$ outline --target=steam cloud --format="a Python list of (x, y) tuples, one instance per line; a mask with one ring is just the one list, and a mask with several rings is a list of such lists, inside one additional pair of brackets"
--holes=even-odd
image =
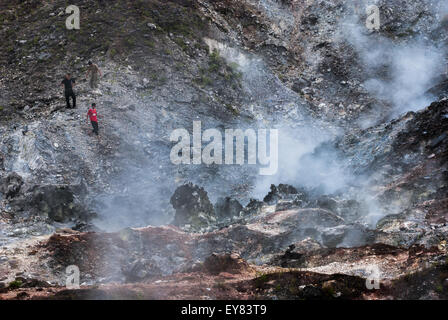
[(408, 111), (416, 111), (428, 106), (434, 99), (427, 91), (436, 84), (436, 80), (444, 70), (443, 50), (426, 38), (420, 37), (398, 40), (393, 40), (376, 33), (370, 33), (358, 16), (353, 15), (340, 22), (339, 31), (336, 36), (336, 41), (347, 42), (353, 47), (360, 58), (364, 67), (364, 72), (369, 75), (364, 84), (365, 88), (378, 99), (391, 104), (393, 108), (389, 117), (395, 117)]
[[(330, 194), (342, 191), (369, 204), (371, 211), (366, 219), (373, 224), (382, 216), (381, 211), (373, 198), (368, 196), (363, 187), (367, 184), (365, 179), (355, 175), (347, 169), (346, 160), (331, 146), (331, 142), (339, 133), (337, 128), (328, 129), (305, 114), (302, 100), (279, 81), (261, 59), (211, 39), (205, 38), (210, 50), (218, 50), (221, 56), (229, 62), (236, 64), (243, 75), (243, 86), (248, 97), (245, 111), (253, 115), (254, 123), (233, 123), (232, 128), (260, 127), (279, 128), (279, 170), (275, 176), (255, 177), (255, 181), (245, 180), (253, 185), (251, 196), (261, 199), (268, 192), (270, 184), (286, 183), (311, 188), (319, 188), (323, 193)], [(392, 105), (391, 118), (404, 112), (424, 108), (432, 101), (426, 93), (434, 84), (443, 64), (443, 51), (428, 40), (419, 38), (398, 42), (369, 31), (358, 17), (351, 16), (342, 20), (334, 40), (352, 45), (360, 59), (368, 76), (363, 86), (376, 98)], [(160, 185), (141, 187), (141, 177), (132, 185), (127, 183), (129, 191), (123, 191), (123, 194), (135, 196), (129, 205), (118, 200), (118, 205), (108, 200), (103, 215), (116, 217), (115, 225), (129, 225), (129, 215), (135, 216), (131, 225), (144, 225), (146, 221), (146, 214), (140, 217), (134, 215), (142, 209), (137, 203), (143, 204), (148, 212), (154, 209), (153, 197), (158, 199), (161, 195), (167, 199), (158, 201), (161, 207), (167, 206), (167, 200), (175, 187), (174, 182), (164, 183), (163, 191), (159, 190)], [(219, 185), (220, 192), (229, 192), (231, 182), (242, 181), (241, 174), (254, 177), (250, 170), (242, 169), (230, 169), (224, 166), (217, 168), (187, 168), (192, 173), (185, 176), (195, 176), (194, 172), (209, 170), (205, 175), (206, 179), (191, 180), (207, 190), (212, 201), (223, 194), (217, 194), (214, 185)], [(158, 168), (154, 166), (137, 171), (145, 180), (154, 181), (156, 177), (146, 172), (157, 172)], [(167, 172), (166, 179), (172, 180), (171, 174)], [(146, 193), (147, 201), (140, 200)], [(272, 3), (264, 0), (263, 5)], [(229, 186), (221, 188), (228, 181)], [(444, 9), (448, 13), (448, 4)]]

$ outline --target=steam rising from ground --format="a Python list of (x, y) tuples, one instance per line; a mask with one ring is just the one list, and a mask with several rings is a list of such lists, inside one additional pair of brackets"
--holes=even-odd
[[(247, 98), (244, 111), (252, 115), (256, 121), (240, 123), (236, 119), (230, 128), (257, 128), (279, 129), (279, 170), (276, 175), (265, 177), (254, 176), (248, 168), (233, 169), (226, 166), (208, 167), (189, 167), (184, 170), (190, 172), (183, 177), (200, 177), (191, 181), (200, 185), (208, 191), (212, 201), (218, 196), (217, 192), (228, 192), (230, 187), (222, 188), (224, 184), (250, 183), (253, 187), (251, 197), (261, 198), (268, 192), (270, 184), (288, 183), (295, 186), (317, 189), (326, 194), (341, 193), (368, 202), (371, 212), (367, 220), (374, 224), (381, 216), (381, 212), (373, 199), (365, 192), (366, 180), (350, 171), (345, 159), (332, 146), (331, 142), (339, 133), (337, 128), (330, 128), (329, 124), (320, 123), (308, 116), (304, 101), (296, 94), (283, 85), (260, 58), (224, 44), (212, 39), (204, 39), (211, 51), (216, 50), (229, 63), (234, 63), (243, 74), (242, 83)], [(377, 34), (370, 34), (362, 22), (356, 16), (342, 21), (335, 40), (342, 42), (348, 41), (361, 59), (364, 71), (368, 76), (364, 84), (365, 88), (378, 98), (393, 106), (392, 116), (411, 110), (417, 110), (426, 106), (431, 102), (431, 98), (425, 94), (432, 86), (443, 62), (443, 56), (440, 49), (425, 39), (415, 39), (398, 43)], [(162, 161), (169, 161), (169, 149), (152, 149), (164, 156), (137, 164), (127, 163), (130, 175), (118, 182), (126, 187), (117, 196), (107, 199), (103, 211), (105, 217), (111, 214), (118, 219), (113, 223), (120, 226), (131, 225), (145, 225), (146, 216), (156, 212), (166, 212), (169, 206), (169, 198), (179, 181), (175, 173), (178, 168), (166, 168), (172, 166)], [(147, 119), (141, 118), (136, 124), (134, 133), (122, 135), (125, 139), (139, 137), (141, 132), (163, 132), (168, 136), (170, 130), (178, 127), (178, 122), (163, 121), (169, 124), (162, 127), (143, 130), (145, 123), (153, 123), (155, 119)], [(218, 125), (219, 119), (199, 119), (208, 125)], [(252, 177), (252, 181), (241, 179), (242, 174)], [(188, 117), (182, 121), (192, 123), (193, 117)], [(164, 173), (158, 168), (159, 164), (165, 166)], [(272, 4), (271, 1), (263, 1), (263, 5)], [(164, 137), (153, 137), (160, 141), (164, 141)], [(163, 223), (167, 216), (158, 222)], [(134, 141), (127, 141), (128, 146)], [(126, 200), (120, 201), (122, 195)]]
[[(120, 165), (124, 173), (111, 182), (114, 190), (106, 194), (97, 196), (96, 201), (100, 217), (95, 223), (101, 228), (107, 230), (117, 230), (127, 226), (137, 227), (150, 224), (155, 225), (170, 223), (173, 212), (169, 200), (177, 185), (189, 181), (204, 187), (213, 202), (217, 197), (232, 196), (230, 190), (233, 185), (241, 185), (246, 183), (252, 186), (248, 194), (241, 194), (237, 198), (244, 204), (251, 197), (262, 199), (267, 193), (271, 184), (285, 183), (300, 187), (317, 190), (322, 194), (345, 193), (355, 186), (359, 186), (361, 180), (348, 170), (344, 159), (332, 146), (331, 141), (340, 133), (339, 129), (326, 123), (321, 123), (307, 115), (303, 100), (295, 93), (282, 84), (261, 59), (211, 39), (204, 39), (211, 51), (216, 49), (227, 62), (236, 64), (243, 75), (243, 87), (247, 98), (246, 112), (251, 113), (256, 121), (246, 122), (239, 120), (225, 126), (233, 129), (258, 128), (279, 129), (279, 170), (275, 176), (257, 176), (258, 170), (248, 165), (238, 166), (219, 165), (210, 167), (189, 165), (180, 168), (169, 163), (170, 145), (163, 142), (173, 129), (184, 126), (191, 133), (192, 120), (197, 120), (194, 116), (189, 119), (168, 116), (157, 121), (149, 117), (157, 113), (145, 112), (145, 103), (124, 97), (123, 105), (134, 104), (139, 106), (134, 112), (123, 114), (132, 118), (125, 120), (135, 125), (125, 128), (121, 127), (122, 120), (117, 124), (115, 129), (122, 142), (121, 154), (132, 154), (132, 158), (124, 157)], [(202, 121), (207, 127), (219, 124), (216, 119), (200, 117)]]
[(357, 16), (352, 16), (340, 23), (339, 31), (336, 37), (336, 41), (348, 41), (357, 53), (364, 67), (364, 71), (368, 76), (364, 84), (365, 88), (380, 100), (392, 104), (391, 118), (408, 111), (414, 111), (424, 108), (432, 102), (432, 97), (426, 92), (436, 84), (436, 80), (445, 69), (441, 68), (444, 64), (442, 50), (429, 40), (422, 38), (416, 38), (397, 40), (392, 40), (376, 33), (371, 33)]
[(373, 226), (383, 215), (372, 195), (370, 197), (367, 191), (367, 180), (362, 177), (351, 172), (344, 157), (332, 145), (332, 141), (341, 134), (342, 130), (327, 123), (323, 123), (306, 115), (305, 108), (300, 100), (284, 86), (279, 82), (275, 80), (269, 70), (260, 59), (250, 57), (239, 50), (235, 49), (211, 39), (205, 39), (211, 51), (215, 50), (230, 63), (237, 63), (243, 74), (245, 88), (252, 96), (255, 105), (264, 106), (257, 109), (258, 120), (263, 120), (267, 119), (266, 111), (273, 107), (268, 104), (262, 105), (267, 101), (291, 101), (274, 106), (282, 116), (271, 118), (269, 122), (259, 121), (260, 126), (279, 129), (279, 136), (278, 173), (272, 176), (257, 176), (254, 182), (254, 186), (251, 196), (261, 200), (269, 191), (271, 184), (290, 184), (297, 187), (303, 187), (321, 194), (334, 194), (338, 193), (361, 201), (369, 207), (369, 214), (364, 220)]
[[(326, 193), (332, 193), (347, 186), (350, 175), (347, 175), (342, 168), (342, 163), (339, 163), (337, 152), (329, 146), (322, 147), (323, 143), (331, 140), (334, 136), (327, 130), (316, 127), (309, 126), (300, 128), (281, 128), (279, 131), (279, 169), (277, 174), (273, 176), (261, 177), (259, 179), (255, 193), (258, 197), (262, 198), (268, 192), (270, 184), (278, 184), (283, 183), (310, 188), (319, 188)], [(314, 153), (320, 146), (320, 151), (318, 155)]]

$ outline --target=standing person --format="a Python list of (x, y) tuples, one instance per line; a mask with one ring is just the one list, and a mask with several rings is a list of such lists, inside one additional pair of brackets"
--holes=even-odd
[(98, 73), (102, 78), (102, 73), (98, 66), (90, 61), (88, 63), (88, 68), (86, 74), (86, 80), (88, 77), (89, 73), (91, 73), (90, 83), (90, 87), (95, 90), (98, 86)]
[(95, 103), (92, 103), (91, 108), (89, 108), (89, 110), (87, 114), (87, 121), (89, 121), (89, 117), (93, 128), (93, 133), (95, 133), (98, 137), (99, 133), (98, 120), (98, 116)]
[(73, 108), (76, 108), (76, 98), (75, 94), (73, 90), (73, 86), (76, 84), (75, 79), (71, 78), (71, 74), (69, 73), (67, 73), (65, 77), (61, 82), (61, 85), (63, 85), (65, 89), (65, 96), (66, 100), (67, 108), (71, 108), (70, 105), (70, 97), (72, 97), (73, 103)]

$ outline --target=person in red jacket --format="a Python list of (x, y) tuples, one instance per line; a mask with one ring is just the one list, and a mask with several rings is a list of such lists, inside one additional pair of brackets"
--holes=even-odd
[(98, 137), (99, 133), (98, 120), (98, 116), (95, 103), (92, 103), (92, 105), (87, 114), (87, 121), (89, 121), (89, 117), (93, 128), (93, 133), (95, 133)]

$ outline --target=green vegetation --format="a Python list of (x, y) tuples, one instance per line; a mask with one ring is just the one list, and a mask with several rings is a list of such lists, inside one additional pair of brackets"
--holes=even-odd
[[(199, 71), (200, 76), (195, 82), (199, 85), (203, 87), (210, 85), (216, 81), (223, 80), (234, 89), (238, 88), (242, 75), (238, 70), (238, 66), (236, 63), (228, 64), (226, 62), (219, 54), (219, 52), (215, 49), (209, 54), (208, 68), (200, 68)], [(234, 108), (228, 105), (225, 106), (233, 112), (236, 112)]]
[(269, 274), (267, 273), (257, 272), (256, 274), (255, 283), (255, 287), (258, 288), (262, 288), (269, 280)]
[(334, 297), (336, 294), (336, 293), (335, 289), (331, 286), (326, 286), (322, 288), (323, 292), (330, 297)]
[[(153, 70), (151, 74), (147, 74), (150, 79), (150, 83), (156, 85), (162, 85), (167, 83), (168, 79), (166, 76), (166, 75), (163, 74), (164, 70)], [(148, 95), (152, 94), (151, 90), (147, 90), (144, 92), (144, 96), (148, 96)]]
[(40, 39), (40, 38), (39, 36), (35, 36), (33, 39), (33, 41), (31, 42), (34, 47), (39, 43)]
[(287, 284), (287, 288), (288, 294), (295, 296), (299, 294), (299, 287), (297, 283), (297, 278), (294, 278), (294, 277), (290, 279)]
[(287, 80), (287, 76), (285, 74), (281, 73), (282, 74), (278, 74), (278, 78), (283, 82), (286, 82)]
[[(237, 63), (233, 62), (229, 64), (229, 65), (233, 72), (238, 73), (238, 71), (239, 65)], [(241, 77), (241, 72), (240, 75)]]
[(214, 285), (214, 288), (216, 288), (220, 290), (227, 290), (228, 288), (225, 283), (225, 282), (221, 280), (217, 280)]
[(140, 93), (139, 94), (140, 98), (143, 99), (152, 95), (152, 90), (150, 89), (148, 89)]
[(111, 48), (109, 51), (110, 56), (113, 58), (117, 55), (117, 50), (115, 48)]
[(146, 40), (145, 43), (148, 47), (153, 48), (155, 48), (155, 42), (151, 40)]
[(210, 55), (209, 66), (209, 72), (213, 73), (218, 72), (218, 71), (223, 64), (224, 63), (222, 58), (219, 56), (219, 52), (215, 49)]
[(190, 25), (182, 23), (182, 22), (176, 22), (169, 24), (165, 25), (165, 30), (168, 32), (180, 34), (184, 36), (188, 36), (193, 33), (192, 29), (191, 29)]
[(11, 282), (10, 282), (8, 286), (8, 288), (13, 289), (17, 289), (21, 287), (23, 283), (22, 282), (21, 280), (15, 280)]
[(127, 39), (126, 37), (125, 44), (128, 48), (130, 48), (134, 47), (136, 43), (135, 39), (128, 37)]
[(144, 300), (145, 297), (143, 292), (139, 291), (137, 291), (136, 294), (136, 299), (139, 300)]
[(189, 47), (188, 46), (182, 38), (178, 38), (174, 39), (174, 41), (183, 51), (187, 51)]
[(226, 103), (228, 104), (225, 104), (225, 107), (236, 116), (240, 114), (240, 111), (235, 107), (230, 104)]
[(182, 71), (180, 70), (186, 69), (186, 65), (185, 64), (181, 62), (177, 62), (175, 66), (175, 70), (178, 71)]
[[(67, 35), (67, 39), (71, 42), (75, 42), (77, 38), (76, 35), (76, 33), (74, 32), (68, 32)], [(69, 30), (72, 31), (74, 30)]]
[(162, 76), (158, 78), (158, 81), (159, 85), (163, 85), (167, 83), (168, 80), (166, 76), (162, 75)]
[(199, 71), (200, 74), (199, 78), (195, 79), (195, 83), (201, 86), (201, 87), (205, 87), (211, 85), (213, 81), (212, 80), (207, 74), (207, 73), (206, 69), (201, 68)]

